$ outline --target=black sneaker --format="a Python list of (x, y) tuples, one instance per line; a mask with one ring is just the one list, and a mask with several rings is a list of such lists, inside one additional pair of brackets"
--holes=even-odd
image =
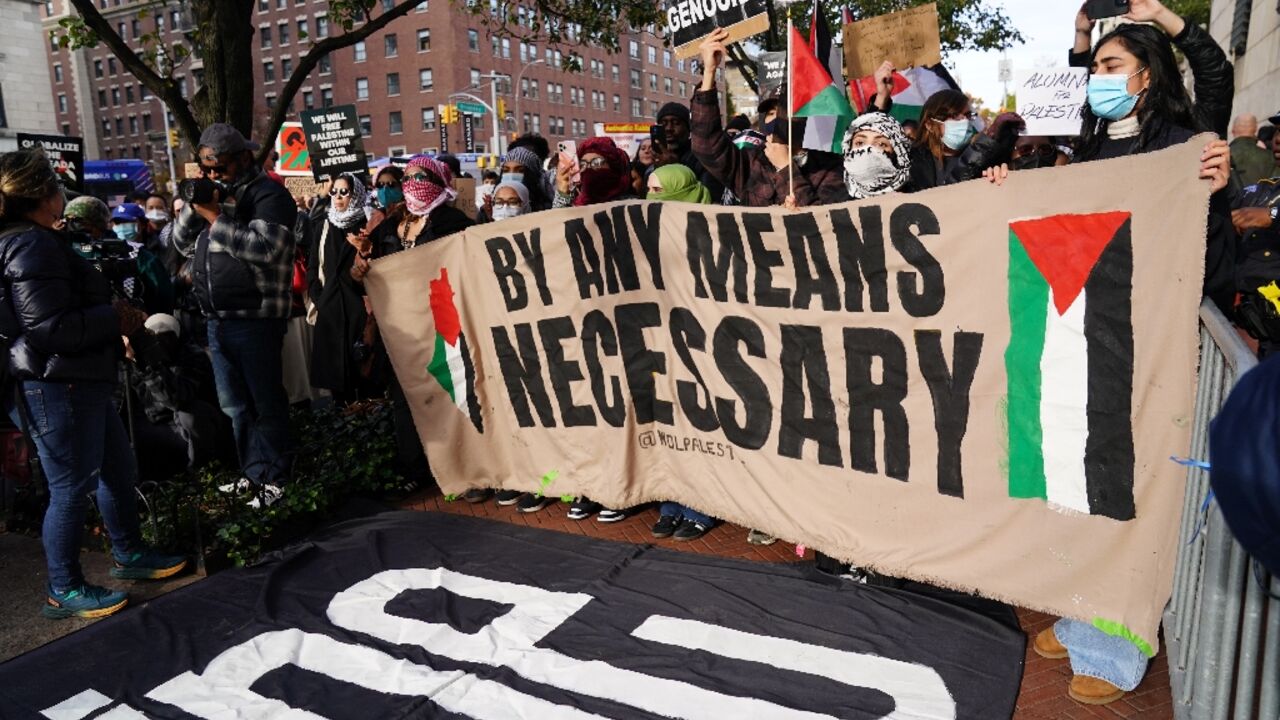
[(497, 506), (509, 506), (517, 504), (526, 493), (518, 490), (502, 490), (497, 492), (496, 497)]
[(493, 490), (482, 488), (474, 488), (467, 491), (463, 496), (463, 500), (468, 503), (473, 504), (483, 503), (493, 496)]
[(662, 515), (652, 528), (652, 535), (656, 538), (663, 539), (671, 537), (681, 522), (681, 518), (673, 515)]
[(531, 493), (524, 493), (520, 498), (517, 504), (517, 510), (523, 513), (531, 513), (540, 511), (547, 506), (551, 502), (551, 498), (544, 495), (535, 495)]
[(599, 511), (596, 520), (601, 523), (612, 523), (624, 520), (628, 515), (626, 510), (619, 510), (604, 508)]
[(677, 541), (690, 541), (701, 537), (709, 531), (710, 527), (700, 522), (694, 521), (686, 518), (674, 531), (672, 538)]
[(575, 520), (582, 520), (587, 518), (603, 509), (602, 505), (585, 497), (580, 497), (575, 500), (567, 514), (568, 519)]

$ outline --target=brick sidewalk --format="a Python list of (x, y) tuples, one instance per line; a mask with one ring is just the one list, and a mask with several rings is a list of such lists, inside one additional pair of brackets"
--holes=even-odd
[[(442, 511), (520, 524), (531, 527), (635, 544), (653, 544), (681, 551), (766, 562), (799, 562), (792, 545), (781, 542), (765, 547), (750, 546), (745, 542), (746, 530), (736, 525), (722, 524), (700, 539), (688, 542), (654, 539), (648, 531), (658, 516), (656, 508), (648, 508), (620, 523), (602, 524), (594, 520), (572, 521), (565, 517), (566, 505), (558, 504), (533, 514), (521, 514), (513, 507), (499, 507), (492, 501), (474, 505), (458, 500), (449, 503), (436, 490), (409, 497), (400, 506), (409, 509)], [(1014, 719), (1021, 720), (1071, 718), (1128, 718), (1144, 720), (1164, 720), (1173, 716), (1167, 664), (1163, 652), (1154, 660), (1142, 684), (1120, 701), (1102, 707), (1088, 706), (1074, 702), (1065, 694), (1071, 671), (1066, 660), (1044, 660), (1032, 651), (1028, 642), (1026, 665)], [(1022, 628), (1030, 637), (1050, 625), (1054, 618), (1039, 612), (1018, 608), (1017, 613)], [(808, 550), (806, 558), (812, 560), (813, 552)]]

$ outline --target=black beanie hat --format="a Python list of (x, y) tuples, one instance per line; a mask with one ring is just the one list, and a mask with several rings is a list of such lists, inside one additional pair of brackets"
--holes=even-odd
[(673, 115), (678, 117), (687, 124), (690, 122), (691, 113), (688, 107), (678, 102), (673, 101), (663, 105), (655, 119), (660, 123), (662, 118)]
[(726, 130), (737, 130), (744, 131), (751, 128), (750, 120), (744, 114), (739, 114), (730, 119), (726, 126)]

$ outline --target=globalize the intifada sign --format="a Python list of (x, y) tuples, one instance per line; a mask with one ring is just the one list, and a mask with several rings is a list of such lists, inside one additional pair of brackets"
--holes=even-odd
[(796, 211), (636, 202), (570, 209), (475, 228), (376, 263), (366, 282), (390, 355), (436, 474), (447, 493), (488, 486), (588, 497), (615, 508), (668, 499), (880, 571), (1089, 621), (1155, 652), (1160, 613), (1170, 594), (1184, 480), (1168, 456), (1186, 452), (1195, 387), (1208, 188), (1197, 176), (1202, 137), (1183, 146), (1140, 157), (1014, 174), (1003, 188), (979, 181), (922, 193)]

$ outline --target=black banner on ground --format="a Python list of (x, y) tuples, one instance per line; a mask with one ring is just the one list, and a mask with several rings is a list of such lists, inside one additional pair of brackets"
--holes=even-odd
[(17, 138), (19, 149), (43, 148), (64, 187), (80, 193), (84, 192), (84, 172), (83, 139), (79, 137), (17, 133)]
[(335, 719), (400, 717), (697, 719), (811, 717), (852, 718), (997, 718), (1011, 715), (1021, 676), (1025, 641), (1007, 608), (983, 601), (957, 603), (912, 592), (871, 587), (820, 575), (810, 568), (714, 558), (435, 513), (397, 512), (342, 524), (264, 565), (221, 573), (0, 665), (0, 716), (80, 718), (110, 710), (117, 717), (171, 718), (280, 717), (296, 709)]
[(355, 105), (344, 105), (302, 112), (300, 116), (310, 156), (313, 176), (317, 181), (331, 178), (343, 173), (367, 173), (368, 167)]

